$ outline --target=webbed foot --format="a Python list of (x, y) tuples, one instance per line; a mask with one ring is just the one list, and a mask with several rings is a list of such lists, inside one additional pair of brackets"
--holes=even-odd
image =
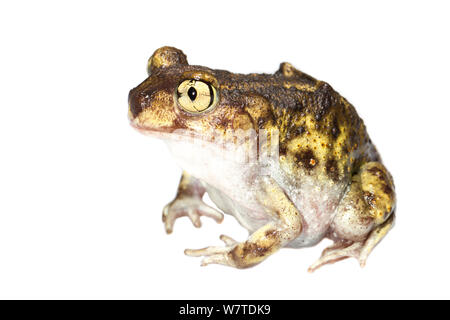
[(308, 272), (313, 272), (322, 266), (326, 264), (331, 264), (342, 260), (351, 257), (359, 258), (362, 246), (362, 243), (356, 242), (351, 244), (345, 243), (336, 243), (329, 247), (324, 250), (320, 258), (308, 268)]
[(375, 247), (386, 235), (394, 225), (395, 218), (395, 214), (392, 214), (384, 223), (376, 227), (369, 235), (365, 241), (361, 242), (337, 242), (323, 251), (321, 256), (314, 264), (309, 267), (308, 271), (313, 272), (325, 264), (330, 264), (351, 257), (353, 257), (357, 259), (361, 267), (365, 266), (369, 255)]
[(238, 243), (238, 242), (231, 238), (221, 234), (220, 238), (225, 244), (225, 246), (212, 246), (200, 249), (186, 249), (185, 254), (192, 257), (204, 257), (201, 262), (201, 266), (205, 266), (209, 264), (218, 264), (230, 266), (236, 266), (230, 254), (235, 247)]

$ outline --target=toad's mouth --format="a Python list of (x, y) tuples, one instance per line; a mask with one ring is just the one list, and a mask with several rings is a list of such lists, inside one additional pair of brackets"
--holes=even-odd
[(130, 120), (130, 125), (136, 130), (142, 134), (153, 137), (161, 139), (167, 139), (174, 138), (174, 130), (173, 128), (165, 127), (157, 127), (153, 128), (145, 127), (141, 125), (136, 121)]
[(185, 140), (197, 141), (210, 142), (210, 143), (215, 141), (214, 136), (209, 134), (204, 133), (202, 134), (195, 131), (196, 130), (174, 128), (167, 126), (154, 126), (143, 125), (136, 119), (130, 120), (130, 125), (136, 130), (142, 134), (152, 137), (164, 140), (178, 141)]

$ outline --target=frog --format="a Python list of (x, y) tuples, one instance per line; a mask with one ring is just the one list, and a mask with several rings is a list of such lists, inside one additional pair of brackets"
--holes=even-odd
[[(176, 219), (187, 216), (196, 228), (201, 226), (200, 217), (205, 216), (222, 223), (225, 214), (233, 216), (250, 234), (244, 242), (225, 235), (220, 235), (224, 245), (185, 250), (186, 256), (201, 257), (201, 266), (216, 264), (243, 269), (257, 265), (282, 248), (303, 248), (315, 246), (325, 238), (333, 242), (307, 270), (312, 272), (323, 266), (348, 258), (355, 258), (361, 266), (365, 266), (368, 256), (393, 227), (395, 222), (396, 196), (393, 177), (384, 165), (379, 153), (369, 136), (365, 125), (353, 106), (326, 82), (317, 79), (297, 69), (291, 63), (283, 62), (274, 74), (260, 73), (242, 74), (189, 64), (183, 51), (167, 45), (156, 50), (147, 61), (148, 77), (130, 92), (128, 98), (128, 116), (131, 126), (142, 133), (163, 140), (183, 171), (175, 198), (164, 207), (162, 217), (166, 232), (171, 234)], [(203, 199), (206, 193), (215, 207), (206, 204)]]

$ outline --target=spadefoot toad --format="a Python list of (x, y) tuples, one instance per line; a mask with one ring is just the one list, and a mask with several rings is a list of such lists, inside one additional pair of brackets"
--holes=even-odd
[(327, 83), (316, 79), (296, 69), (290, 63), (282, 63), (274, 74), (238, 74), (188, 64), (186, 56), (181, 50), (171, 47), (162, 47), (154, 52), (148, 62), (148, 78), (129, 93), (129, 119), (132, 126), (141, 132), (163, 139), (183, 169), (177, 195), (163, 210), (163, 219), (167, 233), (172, 232), (174, 221), (180, 216), (188, 216), (196, 227), (200, 227), (200, 216), (208, 216), (221, 223), (223, 213), (201, 202), (205, 191), (222, 212), (233, 215), (250, 234), (246, 241), (238, 242), (227, 236), (221, 236), (225, 246), (188, 249), (184, 252), (190, 256), (203, 256), (202, 265), (219, 264), (240, 268), (246, 268), (256, 265), (283, 247), (309, 247), (328, 237), (334, 242), (308, 270), (313, 271), (323, 265), (353, 256), (364, 267), (368, 255), (393, 226), (396, 200), (393, 180), (368, 135), (365, 126), (352, 105)]

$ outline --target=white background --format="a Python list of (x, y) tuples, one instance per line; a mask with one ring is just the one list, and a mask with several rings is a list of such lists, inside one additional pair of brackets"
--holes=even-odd
[[(303, 1), (254, 2), (250, 1), (130, 1), (118, 3), (114, 1), (16, 1), (1, 3), (0, 11), (0, 298), (157, 298), (202, 299), (423, 298), (449, 298), (449, 170), (449, 56), (449, 6), (447, 1)], [(183, 49), (191, 63), (243, 73), (276, 71), (280, 62), (288, 61), (298, 68), (329, 83), (355, 105), (395, 179), (398, 195), (397, 225), (371, 255), (364, 270), (353, 259), (326, 266), (311, 275), (305, 271), (329, 242), (307, 249), (283, 249), (258, 266), (247, 270), (239, 270), (215, 265), (201, 268), (199, 259), (183, 256), (183, 250), (221, 243), (217, 237), (223, 233), (243, 241), (248, 233), (229, 215), (220, 226), (204, 217), (202, 229), (195, 229), (187, 218), (178, 219), (173, 235), (166, 235), (161, 220), (161, 209), (174, 196), (181, 171), (175, 164), (163, 143), (141, 135), (130, 128), (127, 119), (127, 98), (129, 90), (145, 79), (147, 58), (163, 44)]]

